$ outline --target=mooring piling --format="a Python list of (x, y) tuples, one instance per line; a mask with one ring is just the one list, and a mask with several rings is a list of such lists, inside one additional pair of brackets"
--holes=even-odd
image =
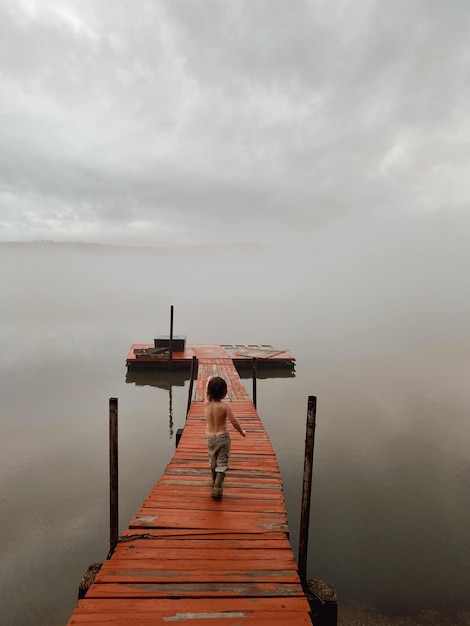
[(188, 396), (188, 400), (186, 414), (186, 418), (187, 418), (190, 408), (192, 400), (194, 380), (197, 374), (197, 356), (192, 356), (191, 366), (190, 379)]
[(174, 309), (173, 305), (171, 305), (170, 310), (170, 328), (169, 349), (169, 366), (170, 372), (172, 368), (173, 354), (173, 333), (174, 313)]
[(112, 555), (117, 544), (119, 536), (119, 516), (118, 481), (118, 398), (109, 398), (109, 476), (110, 498), (110, 549), (108, 559)]
[(307, 582), (306, 572), (307, 568), (308, 537), (309, 531), (311, 492), (313, 465), (313, 459), (316, 421), (316, 404), (317, 398), (314, 396), (308, 396), (308, 403), (306, 429), (305, 450), (303, 484), (299, 541), (298, 570), (302, 585), (306, 590)]
[(257, 408), (257, 358), (253, 356), (252, 363), (252, 377), (253, 383), (252, 381), (253, 388), (252, 399), (254, 407)]

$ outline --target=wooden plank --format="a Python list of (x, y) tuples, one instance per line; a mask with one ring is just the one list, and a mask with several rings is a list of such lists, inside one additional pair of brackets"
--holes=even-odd
[(113, 561), (112, 566), (102, 567), (95, 580), (94, 585), (112, 582), (128, 583), (132, 582), (141, 584), (150, 583), (165, 583), (169, 581), (189, 584), (212, 583), (217, 585), (227, 583), (243, 583), (247, 580), (256, 579), (258, 583), (269, 582), (289, 584), (295, 584), (298, 580), (297, 570), (279, 569), (260, 569), (260, 567), (233, 569), (229, 571), (222, 567), (218, 568), (211, 566), (210, 570), (196, 568), (192, 569), (187, 568), (188, 564), (184, 560), (184, 570), (181, 563), (171, 562), (172, 568), (164, 562), (165, 569), (143, 569), (144, 563), (137, 563), (131, 562), (126, 565)]
[(173, 480), (161, 484), (159, 488), (158, 492), (153, 492), (152, 498), (158, 499), (161, 494), (169, 494), (175, 496), (181, 493), (178, 488), (180, 486), (191, 485), (194, 498), (199, 491), (200, 497), (205, 499), (214, 506), (218, 505), (218, 509), (223, 510), (224, 504), (232, 499), (240, 498), (275, 501), (283, 501), (283, 491), (275, 486), (267, 489), (265, 485), (253, 484), (248, 488), (241, 483), (235, 483), (224, 485), (224, 499), (218, 502), (211, 500), (210, 496), (211, 492), (209, 481), (195, 481), (183, 480), (179, 481)]
[(270, 548), (246, 549), (225, 547), (221, 550), (212, 542), (205, 542), (203, 546), (191, 547), (183, 546), (184, 542), (174, 542), (171, 548), (167, 545), (153, 546), (144, 541), (139, 544), (130, 546), (119, 546), (114, 555), (115, 560), (132, 559), (156, 559), (168, 561), (174, 560), (179, 562), (183, 559), (195, 563), (206, 560), (209, 553), (211, 553), (211, 561), (244, 561), (251, 561), (255, 560), (259, 563), (266, 561), (273, 563), (278, 559), (282, 559), (281, 564), (290, 562), (295, 566), (295, 560), (293, 554), (284, 555), (282, 550), (275, 547)]
[(234, 532), (246, 529), (248, 527), (254, 531), (259, 532), (265, 530), (282, 530), (287, 532), (288, 529), (285, 516), (278, 516), (268, 513), (260, 515), (251, 513), (246, 513), (239, 516), (235, 517), (236, 513), (230, 513), (230, 520), (227, 516), (225, 522), (222, 518), (211, 515), (212, 511), (208, 511), (203, 514), (197, 512), (193, 512), (190, 518), (186, 519), (179, 513), (175, 511), (166, 511), (161, 513), (151, 514), (151, 513), (133, 516), (128, 528), (175, 528), (215, 530), (220, 530), (226, 532)]
[[(135, 603), (132, 612), (123, 612), (118, 609), (104, 613), (97, 607), (97, 613), (99, 612), (99, 624), (112, 624), (116, 626), (135, 626), (135, 614), (139, 615), (139, 626), (155, 626), (155, 624), (181, 623), (200, 624), (211, 624), (211, 626), (222, 626), (239, 625), (246, 622), (252, 626), (271, 624), (291, 624), (295, 626), (306, 624), (312, 625), (311, 620), (302, 612), (282, 611), (233, 611), (221, 613), (206, 610), (199, 613), (190, 613), (186, 611), (178, 612), (178, 606), (173, 607), (173, 611), (164, 612), (160, 611), (150, 612), (143, 612), (141, 605), (146, 602)], [(97, 614), (82, 613), (77, 612), (71, 624), (96, 624)]]
[[(232, 495), (224, 500), (223, 506), (219, 505), (217, 501), (208, 501), (207, 492), (204, 497), (199, 497), (195, 494), (185, 502), (178, 501), (177, 505), (172, 503), (169, 495), (165, 498), (157, 494), (154, 498), (148, 498), (137, 514), (147, 513), (149, 509), (170, 509), (190, 512), (194, 510), (213, 511), (220, 511), (272, 513), (284, 513), (284, 503), (281, 497), (276, 498), (256, 499), (247, 499), (242, 496), (236, 497)], [(211, 490), (210, 484), (204, 488)]]
[[(212, 598), (210, 604), (211, 612), (248, 611), (256, 610), (271, 611), (284, 611), (288, 607), (288, 611), (295, 612), (308, 610), (308, 603), (304, 597), (294, 597), (287, 599), (276, 597), (255, 597), (241, 597), (229, 598)], [(175, 605), (175, 598), (171, 599), (148, 599), (144, 602), (139, 599), (111, 599), (105, 602), (96, 598), (93, 602), (79, 601), (78, 608), (83, 613), (95, 614), (98, 608), (104, 612), (123, 612), (134, 613), (137, 606), (143, 613), (156, 612), (173, 612)], [(208, 609), (207, 600), (203, 598), (185, 598), (184, 605), (187, 612), (200, 613)]]
[[(158, 624), (178, 623), (205, 624), (209, 623), (213, 626), (238, 626), (242, 623), (246, 623), (252, 626), (266, 626), (266, 624), (289, 624), (293, 626), (300, 626), (306, 624), (312, 625), (311, 620), (303, 614), (288, 612), (282, 613), (267, 611), (246, 612), (234, 611), (225, 614), (207, 613), (189, 613), (185, 611), (180, 613), (164, 613), (142, 614), (140, 606), (135, 606), (134, 614), (124, 613), (99, 613), (99, 624), (113, 624), (113, 626), (135, 626), (135, 611), (138, 611), (139, 619), (138, 626), (154, 626)], [(69, 624), (96, 624), (97, 614), (92, 615), (77, 613)]]
[(219, 598), (242, 597), (246, 598), (261, 597), (265, 598), (274, 597), (282, 598), (301, 597), (305, 598), (301, 585), (297, 583), (253, 582), (228, 583), (219, 581), (215, 583), (206, 582), (192, 583), (185, 582), (181, 583), (171, 581), (162, 583), (151, 582), (143, 583), (128, 582), (122, 583), (92, 584), (85, 599), (106, 598), (176, 598), (189, 597), (193, 598), (202, 597), (206, 599)]
[[(229, 572), (242, 571), (248, 568), (252, 571), (266, 572), (266, 560), (272, 565), (271, 571), (278, 575), (280, 571), (292, 571), (297, 569), (295, 560), (281, 551), (271, 550), (269, 557), (262, 558), (256, 557), (256, 552), (239, 550), (237, 556), (235, 551), (218, 546), (206, 551), (196, 550), (187, 553), (198, 560), (184, 559), (184, 574), (195, 571), (205, 571), (220, 570)], [(162, 570), (175, 571), (181, 570), (181, 553), (179, 554), (180, 558), (168, 558), (162, 550), (158, 552), (146, 550), (134, 550), (130, 552), (122, 552), (115, 554), (113, 558), (104, 562), (96, 579), (105, 577), (108, 571), (156, 571), (161, 572)], [(217, 555), (213, 558), (209, 558), (211, 551), (217, 551)], [(158, 570), (154, 569), (158, 563)]]

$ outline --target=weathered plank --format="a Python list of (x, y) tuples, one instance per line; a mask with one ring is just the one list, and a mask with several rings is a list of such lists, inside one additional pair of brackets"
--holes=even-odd
[(181, 583), (174, 582), (156, 583), (132, 583), (128, 582), (120, 584), (110, 580), (107, 584), (93, 584), (87, 594), (86, 599), (102, 598), (172, 598), (175, 603), (184, 604), (181, 599), (202, 597), (206, 599), (207, 606), (211, 606), (213, 598), (283, 598), (287, 607), (291, 597), (300, 597), (305, 598), (300, 582), (291, 584), (272, 582), (245, 582), (236, 584), (219, 582), (215, 583), (202, 582), (196, 583), (185, 582)]

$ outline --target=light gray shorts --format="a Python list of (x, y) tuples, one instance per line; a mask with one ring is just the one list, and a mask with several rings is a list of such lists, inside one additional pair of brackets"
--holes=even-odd
[(214, 436), (206, 436), (206, 440), (209, 456), (209, 465), (211, 469), (215, 469), (216, 472), (221, 472), (225, 473), (228, 469), (228, 462), (230, 454), (231, 441), (230, 434), (228, 432)]

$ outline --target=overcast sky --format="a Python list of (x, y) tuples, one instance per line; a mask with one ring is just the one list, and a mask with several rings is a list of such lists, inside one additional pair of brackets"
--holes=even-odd
[(333, 222), (443, 212), (467, 216), (470, 191), (470, 3), (466, 0), (166, 0), (0, 0), (0, 241), (55, 240), (147, 245), (202, 244), (213, 241), (239, 243), (292, 242)]

